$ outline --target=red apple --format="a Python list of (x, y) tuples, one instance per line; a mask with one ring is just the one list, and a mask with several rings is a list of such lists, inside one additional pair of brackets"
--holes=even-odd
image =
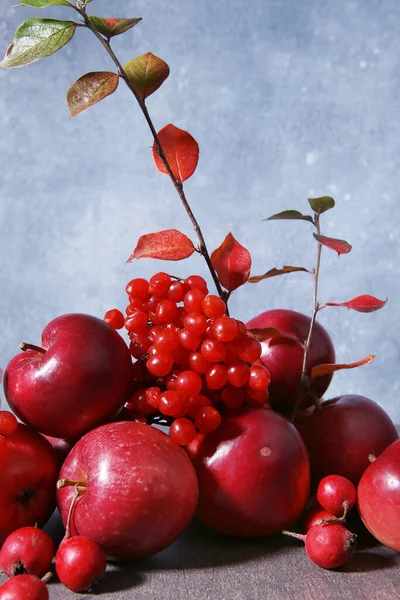
[[(291, 412), (296, 404), (300, 391), (300, 383), (304, 351), (302, 346), (308, 337), (310, 325), (310, 317), (291, 310), (277, 309), (264, 312), (250, 320), (247, 324), (247, 329), (271, 327), (296, 337), (301, 343), (282, 337), (268, 339), (262, 342), (262, 351), (261, 362), (270, 371), (271, 381), (269, 388), (269, 400), (272, 407), (280, 412), (287, 414)], [(307, 362), (307, 372), (310, 376), (311, 368), (322, 363), (335, 363), (335, 353), (332, 341), (328, 333), (317, 321), (314, 325)], [(312, 383), (309, 390), (311, 394), (319, 398), (324, 394), (332, 379), (332, 374), (315, 379)], [(303, 395), (301, 400), (300, 407), (305, 408), (313, 403), (311, 398)]]
[(360, 515), (364, 523), (373, 536), (386, 546), (400, 553), (400, 439), (390, 445), (365, 471), (359, 483), (357, 492), (358, 496), (358, 507)]
[(304, 443), (295, 428), (283, 417), (272, 410), (247, 407), (224, 415), (220, 427), (212, 433), (198, 435), (186, 449), (194, 464), (199, 480), (200, 499), (197, 514), (199, 520), (213, 529), (229, 535), (258, 537), (276, 533), (287, 527), (298, 518), (304, 509), (309, 495), (310, 476), (309, 461)]
[(0, 545), (11, 532), (22, 527), (35, 525), (35, 523), (44, 524), (49, 518), (55, 507), (55, 489), (58, 473), (58, 465), (55, 453), (50, 444), (41, 435), (22, 424), (18, 424), (16, 431), (7, 437), (0, 447)]
[[(109, 555), (116, 558), (131, 559), (150, 555), (160, 551), (172, 543), (185, 528), (193, 516), (198, 501), (198, 486), (195, 472), (190, 460), (184, 451), (173, 443), (169, 436), (154, 427), (133, 422), (117, 422), (102, 426), (89, 432), (77, 442), (66, 459), (60, 473), (60, 479), (80, 482), (80, 495), (72, 512), (71, 534), (86, 536), (95, 542)], [(57, 501), (62, 519), (65, 525), (75, 489), (74, 485), (66, 485), (57, 491)]]
[(74, 438), (103, 422), (119, 411), (129, 396), (132, 378), (132, 363), (128, 347), (118, 333), (103, 321), (95, 317), (82, 314), (70, 314), (57, 318), (48, 324), (42, 335), (42, 343), (43, 351), (29, 349), (13, 358), (7, 366), (4, 377), (4, 388), (8, 403), (18, 417), (23, 421), (47, 435), (59, 438)]
[(300, 414), (296, 416), (295, 424), (304, 439), (310, 458), (312, 478), (316, 484), (324, 477), (331, 474), (342, 475), (357, 485), (363, 473), (370, 463), (368, 458), (371, 453), (377, 456), (381, 454), (385, 448), (398, 438), (398, 434), (394, 425), (383, 409), (377, 404), (364, 396), (354, 395), (345, 395), (330, 400), (324, 401), (320, 410), (316, 409), (310, 414)]

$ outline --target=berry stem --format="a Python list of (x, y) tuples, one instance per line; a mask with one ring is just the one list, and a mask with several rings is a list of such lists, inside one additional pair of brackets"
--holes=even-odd
[[(299, 407), (301, 399), (304, 393), (307, 393), (310, 385), (310, 379), (307, 373), (307, 361), (310, 349), (312, 335), (317, 313), (319, 309), (318, 298), (318, 283), (319, 277), (322, 245), (317, 241), (317, 250), (315, 266), (312, 272), (313, 276), (313, 286), (312, 313), (308, 335), (304, 347), (304, 352), (302, 366), (302, 370), (300, 382), (300, 391), (291, 416), (291, 421), (293, 422)], [(315, 212), (314, 223), (318, 236), (321, 232), (320, 227), (320, 215)], [(319, 399), (315, 399), (314, 403), (317, 408), (320, 408), (320, 404)]]
[(20, 343), (20, 348), (22, 351), (33, 350), (40, 353), (45, 354), (46, 352), (47, 351), (43, 348), (39, 346), (23, 342)]
[(172, 170), (166, 157), (155, 128), (144, 100), (138, 94), (134, 86), (129, 79), (119, 60), (112, 49), (109, 40), (105, 39), (95, 28), (87, 15), (85, 6), (81, 6), (77, 9), (83, 18), (86, 27), (92, 32), (102, 45), (114, 63), (117, 68), (119, 76), (123, 80), (134, 96), (145, 118), (155, 142), (157, 153), (162, 161), (175, 188), (178, 194), (182, 204), (191, 222), (199, 241), (199, 246), (198, 250), (205, 260), (219, 295), (227, 304), (226, 295), (222, 288), (215, 270), (213, 266), (201, 228), (188, 202), (183, 188), (183, 184), (177, 180)]
[(287, 530), (283, 530), (281, 533), (284, 535), (298, 539), (301, 541), (305, 542), (306, 538), (306, 535), (288, 531)]

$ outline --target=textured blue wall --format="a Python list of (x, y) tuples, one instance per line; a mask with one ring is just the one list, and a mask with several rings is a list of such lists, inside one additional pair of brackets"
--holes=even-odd
[[(363, 293), (390, 299), (384, 310), (368, 315), (342, 309), (326, 309), (319, 317), (332, 336), (340, 362), (352, 362), (373, 352), (377, 358), (369, 366), (336, 374), (327, 396), (350, 392), (364, 394), (377, 401), (400, 423), (399, 382), (399, 254), (400, 68), (399, 3), (395, 0), (303, 0), (220, 0), (120, 1), (94, 0), (89, 11), (100, 16), (143, 16), (144, 21), (113, 43), (122, 62), (150, 50), (170, 64), (171, 78), (147, 101), (157, 129), (170, 122), (191, 132), (202, 148), (198, 171), (184, 186), (211, 249), (219, 245), (228, 230), (252, 252), (254, 275), (284, 264), (314, 265), (315, 246), (310, 225), (300, 222), (261, 222), (262, 218), (286, 208), (307, 209), (307, 197), (328, 194), (334, 196), (338, 206), (323, 218), (323, 233), (351, 241), (354, 251), (338, 258), (331, 250), (323, 251), (320, 300), (344, 301)], [(1, 175), (0, 230), (1, 249), (0, 276), (0, 366), (4, 368), (22, 340), (38, 343), (44, 324), (61, 313), (80, 311), (102, 316), (109, 307), (126, 307), (125, 283), (134, 276), (148, 276), (161, 268), (180, 275), (206, 271), (199, 256), (173, 265), (149, 260), (124, 265), (140, 234), (175, 226), (193, 237), (190, 225), (168, 178), (155, 172), (151, 158), (151, 138), (142, 117), (127, 89), (122, 86), (114, 96), (70, 121), (64, 96), (69, 86), (86, 71), (112, 69), (109, 58), (89, 32), (78, 30), (72, 43), (53, 56), (23, 69), (0, 70)], [(310, 314), (311, 278), (299, 273), (243, 287), (232, 296), (230, 312), (245, 320), (269, 308), (285, 307)], [(13, 2), (0, 3), (0, 43), (4, 52), (20, 22), (32, 16), (74, 18), (68, 9), (57, 7), (41, 10), (11, 7)]]

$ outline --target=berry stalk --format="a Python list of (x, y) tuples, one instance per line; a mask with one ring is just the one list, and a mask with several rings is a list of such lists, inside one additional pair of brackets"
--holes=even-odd
[(157, 153), (162, 161), (177, 192), (183, 206), (191, 222), (199, 241), (199, 246), (198, 250), (205, 260), (219, 295), (226, 304), (228, 299), (227, 295), (222, 288), (215, 270), (212, 264), (209, 252), (200, 226), (189, 204), (183, 189), (183, 184), (177, 180), (172, 170), (166, 157), (144, 100), (137, 94), (134, 86), (129, 79), (123, 67), (111, 47), (109, 40), (105, 39), (94, 27), (86, 13), (86, 3), (78, 2), (77, 7), (74, 7), (84, 19), (85, 26), (92, 32), (102, 45), (114, 63), (117, 68), (119, 76), (121, 77), (134, 96), (144, 116), (156, 144)]

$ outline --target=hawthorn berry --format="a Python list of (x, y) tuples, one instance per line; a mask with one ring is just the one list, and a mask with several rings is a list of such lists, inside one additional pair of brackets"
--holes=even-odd
[(84, 536), (77, 535), (64, 540), (61, 543), (55, 557), (56, 571), (61, 583), (70, 590), (76, 592), (84, 591), (90, 589), (93, 583), (99, 579), (104, 573), (106, 569), (106, 557), (104, 551), (95, 542)]

